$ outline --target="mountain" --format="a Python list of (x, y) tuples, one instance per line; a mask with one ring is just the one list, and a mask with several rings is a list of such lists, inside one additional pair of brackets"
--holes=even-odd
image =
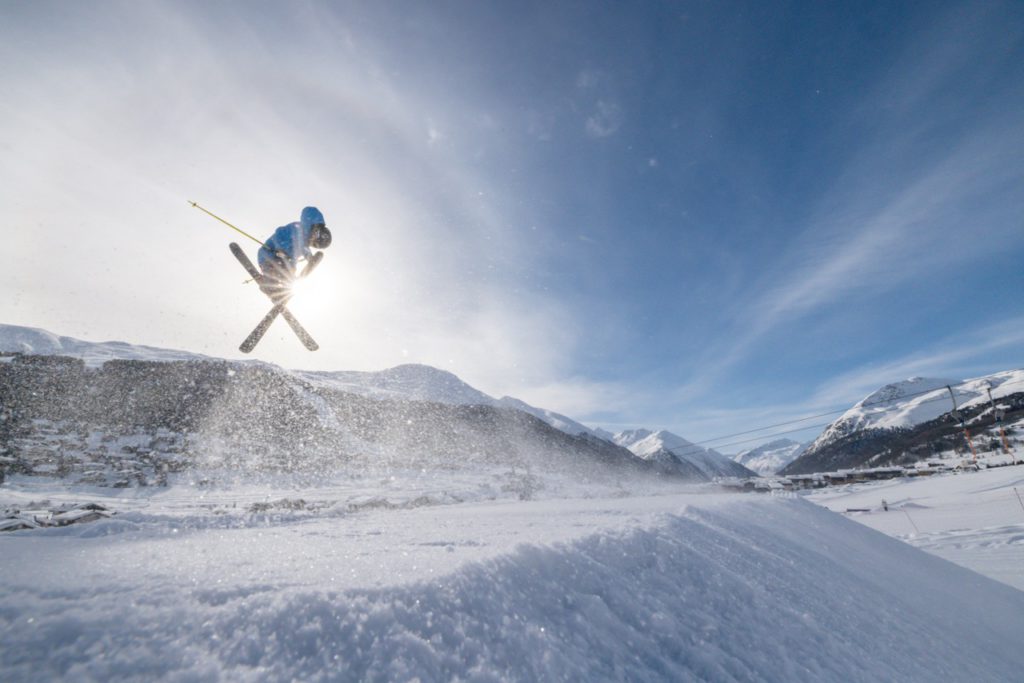
[(996, 427), (991, 404), (992, 400), (1005, 412), (1007, 425), (1024, 416), (1020, 411), (1024, 403), (1024, 370), (1017, 369), (962, 381), (916, 377), (884, 386), (858, 402), (833, 423), (797, 458), (781, 470), (781, 474), (799, 474), (855, 467), (891, 464), (907, 464), (944, 453), (959, 451), (969, 453), (969, 446), (959, 421), (952, 413), (954, 406), (950, 388), (961, 416), (965, 419), (978, 444), (988, 447), (995, 442), (989, 438)]
[(663, 466), (674, 465), (686, 476), (697, 480), (710, 481), (719, 477), (739, 477), (744, 478), (758, 476), (753, 471), (717, 452), (694, 444), (679, 436), (664, 430), (653, 432), (643, 429), (621, 431), (613, 437), (615, 443), (628, 449), (639, 457), (649, 461), (659, 463)]
[(530, 414), (559, 430), (571, 435), (587, 434), (593, 437), (611, 441), (611, 434), (602, 430), (590, 428), (562, 414), (546, 409), (533, 406), (519, 399), (508, 396), (496, 399), (472, 387), (450, 372), (419, 364), (406, 364), (378, 372), (341, 371), (331, 372), (296, 372), (300, 376), (316, 385), (378, 398), (389, 398), (438, 402), (453, 405), (483, 405), (510, 408)]
[[(599, 429), (591, 429), (559, 413), (530, 405), (513, 397), (494, 398), (472, 387), (450, 372), (422, 364), (404, 364), (381, 371), (288, 371), (293, 375), (319, 388), (350, 393), (377, 399), (426, 401), (451, 405), (482, 405), (511, 408), (525, 412), (570, 435), (585, 434), (608, 441), (612, 440), (610, 433)], [(123, 342), (88, 342), (55, 334), (39, 329), (0, 324), (0, 352), (46, 355), (59, 355), (82, 359), (88, 367), (96, 367), (109, 360), (192, 361), (213, 361), (217, 359), (195, 353), (128, 344)], [(260, 361), (235, 361), (241, 364), (268, 365)]]
[(261, 473), (283, 471), (313, 473), (401, 468), (457, 470), (470, 465), (535, 468), (580, 478), (612, 476), (616, 473), (674, 474), (606, 440), (563, 432), (530, 413), (498, 404), (449, 373), (424, 366), (403, 366), (379, 373), (323, 373), (291, 372), (266, 363), (217, 360), (196, 355), (113, 342), (93, 344), (36, 330), (0, 325), (0, 466), (12, 473), (59, 476), (84, 483), (118, 486), (161, 484), (174, 472), (190, 469)]
[(514, 409), (530, 414), (557, 429), (573, 436), (584, 434), (611, 442), (612, 434), (600, 429), (592, 429), (562, 414), (546, 409), (533, 406), (519, 399), (508, 396), (496, 399), (474, 388), (449, 372), (421, 364), (405, 364), (377, 372), (342, 371), (330, 372), (311, 372), (299, 371), (295, 373), (315, 385), (376, 398), (429, 401), (454, 405), (484, 405)]
[(810, 445), (783, 438), (754, 448), (743, 451), (733, 457), (734, 461), (754, 471), (760, 475), (765, 476), (774, 474), (798, 457)]
[(612, 442), (612, 434), (604, 430), (598, 429), (592, 429), (565, 416), (549, 410), (534, 407), (520, 400), (509, 396), (505, 396), (497, 401), (497, 405), (516, 409), (533, 415), (559, 430), (574, 435), (586, 434), (596, 438)]
[[(914, 377), (903, 381), (886, 385), (861, 400), (830, 425), (809, 447), (807, 451), (813, 451), (855, 432), (870, 429), (887, 429), (909, 427), (935, 418), (953, 408), (946, 387), (961, 384), (956, 380)], [(963, 394), (958, 386), (954, 391), (958, 394), (958, 404), (974, 396)]]

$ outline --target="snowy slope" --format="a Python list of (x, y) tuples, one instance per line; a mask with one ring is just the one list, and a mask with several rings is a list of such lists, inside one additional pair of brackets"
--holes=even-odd
[(710, 481), (717, 477), (751, 477), (757, 475), (749, 469), (717, 452), (694, 444), (679, 436), (664, 430), (653, 432), (643, 429), (623, 431), (615, 435), (614, 442), (644, 459), (661, 459), (668, 455), (673, 456), (697, 469), (705, 479)]
[[(1024, 512), (1018, 493), (1024, 484), (1024, 466), (998, 467), (959, 474), (950, 473), (910, 479), (904, 478), (821, 489), (806, 494), (808, 499), (835, 511), (857, 510), (847, 514), (851, 519), (927, 551), (1024, 591)], [(990, 456), (984, 460), (994, 465), (1015, 461), (1024, 463), (1024, 447), (1018, 447), (1012, 456)]]
[(84, 484), (116, 486), (160, 485), (170, 473), (208, 468), (221, 469), (218, 480), (235, 473), (311, 473), (349, 472), (376, 467), (463, 470), (481, 466), (570, 471), (580, 478), (671, 474), (607, 441), (569, 435), (524, 412), (507, 408), (407, 400), (382, 400), (315, 386), (273, 366), (206, 361), (175, 363), (124, 360), (89, 369), (74, 357), (29, 355), (6, 358), (0, 368), (0, 469), (40, 476), (57, 476)]
[[(606, 432), (591, 429), (559, 413), (530, 405), (512, 397), (494, 398), (472, 387), (452, 373), (422, 364), (405, 364), (381, 371), (336, 371), (330, 372), (293, 370), (289, 372), (315, 386), (362, 395), (377, 399), (428, 401), (452, 405), (482, 405), (511, 408), (531, 414), (558, 429), (571, 435), (586, 434), (608, 440), (610, 435)], [(88, 342), (55, 334), (39, 329), (0, 324), (0, 352), (17, 352), (29, 354), (60, 355), (83, 359), (88, 367), (96, 367), (109, 360), (187, 361), (192, 360), (216, 360), (199, 354), (116, 342)], [(275, 366), (257, 361), (231, 361), (241, 363)]]
[(1024, 390), (1024, 370), (1012, 370), (963, 381), (917, 377), (884, 386), (856, 404), (828, 427), (806, 450), (812, 452), (856, 431), (871, 429), (887, 429), (914, 426), (934, 419), (951, 411), (953, 406), (947, 385), (952, 387), (958, 407), (969, 407), (987, 403), (989, 399), (986, 389), (990, 388), (994, 399)]
[(741, 452), (733, 457), (734, 461), (746, 467), (763, 476), (774, 474), (798, 457), (806, 449), (808, 444), (802, 444), (790, 439), (782, 438)]
[(498, 405), (523, 411), (541, 419), (557, 429), (573, 435), (586, 434), (598, 438), (610, 441), (612, 435), (603, 430), (590, 428), (564, 415), (548, 410), (534, 407), (520, 400), (505, 395), (497, 403)]
[[(307, 516), (249, 513), (216, 504), (231, 500), (232, 490), (172, 491), (132, 502), (137, 511), (87, 526), (0, 535), (0, 680), (103, 680), (665, 680), (698, 681), (1015, 681), (1024, 666), (1018, 635), (1024, 631), (1024, 594), (801, 501), (737, 495), (671, 495), (467, 503), (347, 512), (332, 507)], [(52, 498), (60, 491), (32, 491)]]
[(496, 399), (468, 385), (452, 373), (424, 365), (414, 364), (404, 364), (387, 370), (376, 372), (343, 371), (339, 372), (299, 372), (295, 373), (317, 385), (379, 398), (430, 401), (454, 405), (483, 405), (511, 408), (533, 415), (559, 430), (572, 435), (585, 434), (608, 440), (607, 433), (592, 429), (566, 416), (547, 409), (535, 407), (521, 400), (507, 396)]

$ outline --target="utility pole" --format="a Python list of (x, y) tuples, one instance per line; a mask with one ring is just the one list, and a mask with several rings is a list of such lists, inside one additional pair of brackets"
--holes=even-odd
[(946, 387), (950, 394), (953, 406), (952, 416), (959, 421), (961, 426), (964, 431), (966, 439), (972, 453), (974, 462), (977, 462), (977, 454), (972, 442), (971, 437), (962, 413), (959, 410), (956, 403), (955, 395), (950, 384)]
[(1011, 456), (1011, 463), (1015, 464), (1016, 458), (1011, 455), (1004, 429), (1002, 424), (1005, 412), (1002, 408), (996, 406), (991, 393), (991, 385), (986, 388), (990, 400), (990, 404), (993, 410), (994, 418), (998, 426), (1003, 446), (1004, 453)]

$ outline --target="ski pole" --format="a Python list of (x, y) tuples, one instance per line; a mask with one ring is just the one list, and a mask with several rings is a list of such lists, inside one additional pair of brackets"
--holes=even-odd
[(193, 201), (187, 201), (190, 205), (202, 211), (217, 220), (257, 243), (263, 246), (263, 242), (223, 219)]

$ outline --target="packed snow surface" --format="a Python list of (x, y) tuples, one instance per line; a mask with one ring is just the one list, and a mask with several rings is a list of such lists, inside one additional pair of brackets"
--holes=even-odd
[(7, 507), (44, 499), (97, 500), (120, 514), (91, 524), (0, 534), (0, 680), (304, 680), (576, 680), (853, 681), (1018, 680), (1024, 661), (1018, 635), (1024, 631), (1024, 593), (944, 561), (801, 499), (718, 493), (709, 488), (581, 489), (553, 481), (540, 499), (522, 500), (503, 494), (490, 474), (468, 475), (384, 474), (378, 479), (214, 483), (182, 480), (165, 489), (69, 490), (54, 482), (14, 477), (0, 488), (0, 499)]

